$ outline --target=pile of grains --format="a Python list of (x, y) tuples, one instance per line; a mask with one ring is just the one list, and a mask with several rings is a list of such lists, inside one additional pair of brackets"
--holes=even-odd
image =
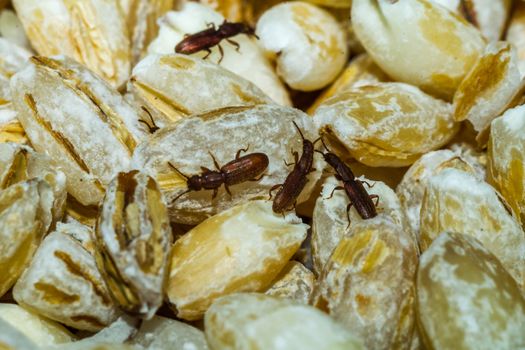
[(0, 350), (198, 350), (525, 349), (525, 10), (525, 0), (228, 0), (0, 0)]

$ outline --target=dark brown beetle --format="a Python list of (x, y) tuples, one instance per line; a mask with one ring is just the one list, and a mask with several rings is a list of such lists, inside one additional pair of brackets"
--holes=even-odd
[[(339, 186), (335, 188), (329, 198), (331, 198), (333, 194), (336, 190), (345, 190), (350, 202), (347, 207), (347, 216), (350, 224), (349, 210), (353, 205), (362, 219), (369, 219), (375, 217), (377, 214), (376, 207), (378, 204), (379, 196), (375, 195), (369, 195), (363, 185), (364, 182), (368, 187), (372, 187), (367, 182), (356, 179), (350, 168), (336, 155), (328, 150), (324, 142), (321, 137), (323, 145), (327, 152), (327, 154), (317, 150), (314, 151), (323, 155), (325, 160), (336, 172), (335, 178), (343, 182), (343, 186)], [(372, 199), (377, 199), (375, 204)]]
[[(297, 199), (308, 181), (307, 175), (311, 172), (316, 170), (312, 168), (313, 163), (314, 145), (310, 140), (305, 139), (301, 131), (295, 122), (293, 122), (301, 137), (303, 142), (303, 150), (300, 160), (297, 151), (292, 152), (295, 160), (293, 169), (286, 178), (283, 184), (277, 184), (270, 189), (270, 199), (273, 191), (279, 188), (272, 205), (272, 210), (276, 213), (282, 213), (295, 207)], [(285, 162), (286, 165), (292, 165)]]
[(182, 173), (174, 166), (170, 163), (168, 163), (174, 170), (187, 179), (187, 184), (188, 190), (177, 196), (173, 201), (175, 201), (180, 197), (185, 194), (192, 191), (209, 190), (213, 190), (212, 200), (216, 197), (220, 187), (224, 184), (227, 193), (231, 196), (229, 186), (248, 181), (258, 181), (265, 175), (255, 178), (266, 170), (269, 163), (268, 157), (263, 153), (251, 153), (240, 157), (240, 152), (246, 152), (249, 148), (237, 150), (235, 159), (220, 167), (214, 156), (210, 153), (214, 163), (216, 170), (211, 170), (205, 167), (201, 167), (202, 173), (199, 175), (194, 175), (189, 177)]
[(218, 45), (221, 57), (217, 63), (221, 62), (224, 56), (224, 52), (220, 44), (220, 42), (224, 39), (239, 51), (240, 45), (229, 38), (242, 33), (251, 36), (257, 37), (255, 34), (254, 29), (243, 23), (229, 22), (225, 20), (218, 28), (212, 23), (208, 24), (209, 28), (191, 35), (187, 35), (183, 40), (176, 45), (175, 50), (176, 53), (186, 54), (190, 54), (204, 50), (207, 51), (207, 55), (202, 59), (206, 59), (211, 53), (211, 48)]

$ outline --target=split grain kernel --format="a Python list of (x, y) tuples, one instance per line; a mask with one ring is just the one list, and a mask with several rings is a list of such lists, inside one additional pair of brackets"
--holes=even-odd
[(148, 319), (152, 317), (163, 302), (163, 295), (168, 269), (169, 252), (172, 238), (167, 209), (158, 185), (154, 179), (144, 173), (135, 170), (125, 173), (119, 173), (108, 186), (97, 223), (95, 232), (96, 242), (96, 260), (105, 282), (114, 301), (121, 309), (130, 314)]
[(58, 224), (56, 231), (47, 236), (38, 249), (31, 263), (16, 284), (13, 291), (14, 298), (21, 305), (40, 314), (74, 328), (92, 331), (98, 331), (110, 324), (118, 315), (117, 307), (113, 303), (96, 265), (92, 250), (91, 229), (78, 223)]

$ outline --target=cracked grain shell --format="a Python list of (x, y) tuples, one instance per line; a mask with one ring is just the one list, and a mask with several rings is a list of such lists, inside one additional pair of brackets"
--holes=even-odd
[(354, 0), (352, 4), (351, 14), (354, 31), (366, 50), (378, 65), (395, 80), (417, 86), (428, 92), (444, 99), (451, 100), (455, 91), (481, 53), (486, 44), (479, 30), (459, 16), (428, 0), (406, 0), (402, 1), (380, 0)]
[(314, 286), (315, 280), (314, 274), (302, 264), (296, 261), (290, 261), (283, 269), (272, 283), (271, 287), (264, 294), (276, 297), (290, 299), (303, 304), (308, 304), (310, 296)]
[(428, 348), (439, 350), (450, 349), (520, 349), (525, 347), (525, 334), (522, 329), (525, 322), (525, 301), (518, 286), (496, 257), (492, 254), (476, 238), (459, 233), (449, 233), (445, 232), (438, 237), (421, 257), (417, 278), (417, 317), (424, 340)]
[(308, 226), (302, 223), (298, 217), (290, 213), (286, 217), (273, 213), (270, 202), (258, 200), (239, 205), (214, 216), (206, 220), (188, 232), (173, 244), (167, 295), (172, 308), (178, 317), (187, 320), (196, 320), (202, 318), (205, 312), (216, 298), (236, 292), (253, 292), (264, 291), (271, 283), (298, 249), (305, 238)]
[(119, 173), (108, 186), (95, 231), (96, 243), (96, 262), (111, 295), (115, 303), (123, 310), (130, 314), (149, 319), (153, 316), (163, 302), (163, 295), (168, 269), (168, 258), (172, 238), (167, 209), (158, 185), (153, 178), (137, 170), (125, 173)]
[(67, 176), (67, 191), (83, 205), (97, 204), (102, 198), (107, 184), (118, 171), (126, 170), (130, 167), (131, 154), (144, 133), (139, 127), (139, 116), (133, 108), (125, 102), (119, 93), (84, 67), (68, 58), (31, 57), (31, 64), (11, 78), (11, 88), (18, 117), (36, 151), (49, 155)]
[(519, 223), (496, 190), (488, 184), (478, 179), (473, 175), (457, 169), (449, 168), (430, 178), (426, 187), (421, 209), (420, 237), (421, 250), (425, 251), (436, 237), (443, 232), (454, 232), (470, 235), (478, 239), (498, 258), (521, 287), (525, 283), (525, 235)]
[(33, 48), (42, 56), (66, 55), (83, 64), (102, 77), (114, 87), (120, 87), (128, 79), (130, 71), (130, 45), (127, 32), (126, 21), (117, 1), (111, 0), (85, 0), (81, 1), (59, 0), (13, 0), (13, 4), (22, 23)]
[(271, 103), (270, 99), (258, 88), (248, 81), (216, 65), (195, 57), (177, 54), (165, 55), (150, 54), (134, 67), (128, 88), (132, 93), (137, 104), (146, 106), (163, 124), (171, 123), (192, 115), (206, 112), (214, 109), (232, 106), (241, 106)]
[(436, 99), (424, 93), (416, 87), (400, 83), (376, 83), (368, 85), (357, 87), (342, 92), (325, 101), (315, 112), (314, 121), (322, 134), (326, 134), (329, 138), (336, 139), (354, 158), (368, 166), (379, 166), (400, 167), (409, 165), (426, 153), (444, 145), (458, 132), (458, 126), (453, 119), (453, 110), (451, 105), (441, 100)]
[[(321, 193), (316, 202), (313, 214), (312, 225), (312, 236), (311, 241), (314, 272), (318, 275), (320, 275), (332, 252), (354, 224), (363, 221), (354, 208), (350, 209), (350, 224), (348, 221), (346, 209), (350, 202), (345, 192), (341, 190), (333, 191), (338, 186), (342, 186), (340, 181), (331, 176), (325, 180)], [(408, 223), (398, 198), (394, 191), (382, 182), (369, 180), (361, 176), (358, 180), (367, 181), (372, 187), (371, 188), (365, 187), (370, 195), (374, 194), (379, 196), (379, 201), (376, 209), (378, 213), (382, 213), (390, 217), (396, 225), (403, 227), (408, 227)]]
[(353, 350), (360, 350), (364, 348), (359, 338), (350, 333), (327, 315), (312, 307), (287, 300), (256, 293), (245, 293), (226, 296), (217, 300), (206, 313), (205, 320), (205, 333), (211, 348), (224, 350), (231, 349), (272, 349), (276, 350), (293, 349), (311, 350), (318, 349), (334, 350), (338, 349)]
[(38, 249), (31, 264), (24, 272), (13, 289), (13, 295), (16, 301), (21, 305), (40, 314), (74, 328), (92, 331), (97, 331), (109, 325), (117, 316), (117, 309), (113, 302), (98, 270), (92, 252), (85, 247), (92, 247), (91, 234), (91, 229), (78, 223), (60, 224), (56, 230), (47, 236)]
[(51, 187), (43, 180), (34, 179), (24, 182), (20, 182), (0, 191), (0, 239), (0, 276), (0, 296), (4, 295), (17, 280), (32, 259), (33, 255), (47, 231), (52, 221), (51, 211), (53, 195)]
[[(146, 169), (157, 181), (169, 205), (171, 221), (185, 224), (196, 224), (217, 213), (254, 198), (267, 198), (269, 190), (273, 185), (282, 183), (291, 170), (283, 161), (293, 162), (292, 150), (302, 150), (302, 140), (292, 122), (296, 122), (306, 138), (314, 140), (317, 134), (310, 117), (299, 110), (275, 105), (261, 105), (253, 107), (231, 107), (218, 110), (184, 119), (161, 130), (139, 146), (134, 155), (134, 164), (137, 169)], [(247, 153), (260, 152), (265, 153), (269, 159), (269, 165), (265, 172), (263, 178), (255, 182), (245, 182), (230, 187), (232, 198), (227, 194), (224, 188), (220, 188), (216, 199), (211, 199), (213, 191), (209, 190), (193, 191), (173, 201), (179, 195), (187, 190), (186, 180), (169, 166), (168, 161), (182, 173), (190, 176), (202, 173), (201, 167), (215, 169), (210, 153), (214, 155), (220, 166), (234, 159), (237, 151), (249, 146)], [(324, 163), (316, 153), (313, 167), (318, 169), (308, 175), (309, 181), (296, 203), (302, 203), (308, 199), (324, 167)]]
[(397, 224), (384, 214), (379, 214), (377, 217), (352, 224), (350, 231), (337, 245), (325, 266), (312, 295), (312, 304), (327, 313), (351, 332), (362, 339), (367, 349), (409, 349), (413, 335), (415, 318), (414, 310), (415, 292), (414, 280), (417, 264), (417, 251), (415, 242), (410, 231)]

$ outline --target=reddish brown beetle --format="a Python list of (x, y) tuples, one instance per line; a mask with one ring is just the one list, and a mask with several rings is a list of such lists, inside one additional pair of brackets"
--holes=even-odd
[(216, 197), (220, 187), (224, 184), (227, 193), (231, 196), (229, 186), (248, 181), (258, 181), (265, 175), (257, 176), (263, 173), (268, 166), (269, 160), (265, 153), (251, 153), (240, 157), (240, 152), (246, 152), (249, 148), (237, 150), (235, 159), (220, 167), (214, 156), (210, 153), (214, 163), (216, 170), (211, 170), (205, 167), (201, 167), (202, 173), (199, 175), (194, 175), (189, 177), (181, 172), (169, 162), (169, 166), (186, 179), (188, 190), (177, 196), (173, 201), (175, 201), (180, 197), (185, 194), (192, 191), (209, 190), (213, 190), (212, 200)]
[(238, 52), (240, 48), (240, 45), (229, 38), (242, 33), (251, 36), (257, 37), (253, 29), (247, 25), (243, 23), (229, 22), (225, 20), (218, 28), (212, 23), (208, 24), (209, 28), (191, 35), (186, 35), (184, 39), (175, 46), (175, 53), (190, 54), (204, 50), (207, 51), (207, 55), (202, 59), (206, 59), (211, 53), (211, 48), (218, 45), (220, 56), (218, 63), (220, 63), (225, 55), (220, 43), (224, 39), (229, 43), (235, 47)]
[(303, 140), (303, 150), (300, 160), (297, 152), (293, 151), (292, 153), (295, 160), (293, 169), (286, 178), (283, 184), (274, 185), (270, 190), (270, 199), (273, 191), (279, 188), (272, 205), (272, 210), (276, 213), (282, 213), (295, 207), (297, 199), (308, 181), (307, 175), (311, 172), (316, 170), (312, 168), (313, 163), (314, 145), (310, 140), (305, 139), (300, 129), (294, 121), (293, 123)]
[[(379, 196), (375, 195), (369, 195), (363, 185), (364, 182), (368, 187), (372, 187), (367, 182), (356, 179), (350, 168), (335, 154), (329, 151), (321, 137), (323, 145), (327, 152), (327, 154), (317, 150), (314, 151), (323, 155), (325, 160), (336, 172), (335, 178), (343, 182), (343, 186), (339, 186), (335, 188), (329, 198), (331, 198), (333, 194), (336, 190), (345, 190), (350, 202), (347, 207), (347, 216), (350, 224), (349, 210), (353, 205), (362, 219), (369, 219), (375, 217), (377, 214), (376, 207), (378, 204)], [(371, 200), (376, 198), (376, 204)]]

